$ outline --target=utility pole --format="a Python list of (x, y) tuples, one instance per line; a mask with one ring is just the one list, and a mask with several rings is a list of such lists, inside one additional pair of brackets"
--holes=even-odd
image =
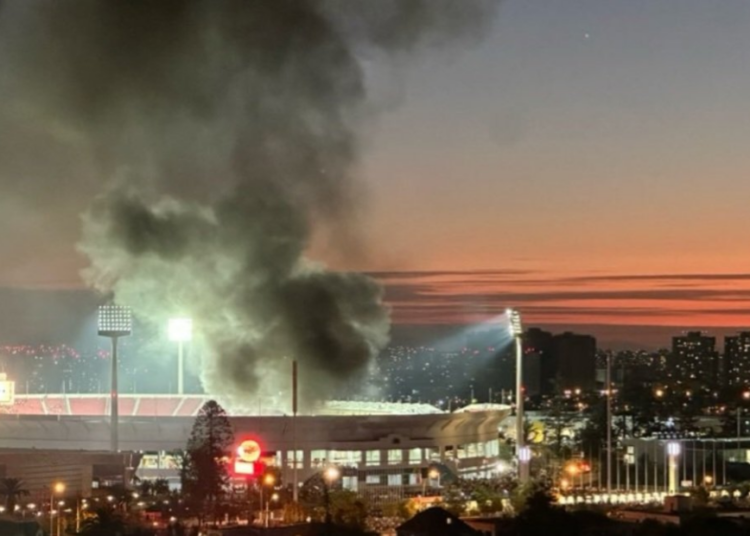
[(298, 404), (298, 374), (297, 361), (293, 359), (292, 364), (292, 410), (293, 414), (292, 423), (293, 474), (293, 500), (296, 505), (299, 499), (298, 470), (297, 450), (296, 431), (296, 427)]

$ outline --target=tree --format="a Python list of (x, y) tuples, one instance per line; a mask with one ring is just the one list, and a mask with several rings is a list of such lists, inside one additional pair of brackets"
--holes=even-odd
[(94, 515), (86, 520), (82, 527), (81, 534), (85, 536), (115, 536), (124, 534), (125, 528), (125, 524), (122, 518), (111, 508), (99, 508), (95, 510)]
[(638, 436), (651, 433), (655, 428), (654, 418), (657, 412), (654, 390), (652, 385), (640, 382), (631, 381), (624, 384), (618, 397), (622, 405), (622, 409), (628, 413), (632, 419), (632, 431), (633, 435)]
[(554, 500), (547, 485), (540, 482), (530, 482), (518, 489), (514, 497), (514, 508), (517, 512), (510, 530), (510, 534), (521, 536), (543, 534), (574, 534), (578, 532), (565, 531), (567, 523), (562, 522), (567, 520), (568, 515), (564, 510), (555, 508), (553, 504)]
[(365, 528), (368, 514), (368, 507), (363, 498), (356, 493), (350, 490), (339, 489), (330, 492), (331, 514), (334, 524), (352, 529), (359, 529), (361, 530)]
[(460, 516), (465, 514), (466, 510), (467, 497), (461, 489), (460, 484), (452, 484), (447, 486), (446, 487), (442, 495), (441, 506), (453, 515)]
[[(580, 450), (594, 459), (598, 459), (601, 451), (606, 442), (607, 434), (607, 423), (606, 398), (602, 397), (597, 404), (592, 405), (585, 424), (577, 434), (578, 446)], [(616, 439), (617, 435), (613, 427), (612, 435), (613, 441)]]
[(169, 495), (170, 491), (169, 483), (167, 479), (163, 478), (156, 478), (152, 483), (152, 488), (151, 488), (153, 495), (158, 496), (162, 496)]
[(219, 504), (229, 479), (225, 461), (229, 455), (234, 439), (232, 428), (225, 411), (217, 402), (212, 400), (205, 403), (197, 416), (190, 435), (184, 457), (182, 471), (183, 489), (199, 513), (212, 515), (216, 519)]
[(3, 478), (0, 482), (0, 495), (5, 496), (5, 511), (11, 515), (15, 510), (15, 507), (20, 497), (29, 495), (29, 491), (25, 488), (22, 480), (17, 478)]
[(567, 402), (562, 392), (559, 382), (556, 382), (555, 393), (550, 401), (550, 406), (543, 419), (545, 434), (545, 443), (556, 461), (564, 460), (570, 453), (569, 436), (572, 425), (575, 420), (575, 415), (568, 411)]

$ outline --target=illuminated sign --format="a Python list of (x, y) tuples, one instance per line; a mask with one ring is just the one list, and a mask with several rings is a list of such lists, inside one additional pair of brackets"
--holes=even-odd
[(250, 439), (245, 439), (237, 448), (233, 466), (235, 474), (248, 476), (259, 475), (264, 471), (264, 465), (260, 460), (262, 452), (260, 445), (257, 441)]
[(244, 440), (240, 445), (237, 450), (238, 458), (245, 462), (254, 462), (259, 460), (261, 453), (260, 446), (257, 441), (253, 440)]
[(0, 405), (12, 405), (14, 401), (15, 387), (15, 382), (11, 380), (8, 380), (6, 374), (0, 372)]

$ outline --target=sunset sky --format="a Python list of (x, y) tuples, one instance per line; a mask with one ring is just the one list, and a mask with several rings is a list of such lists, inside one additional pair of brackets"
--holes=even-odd
[(750, 241), (748, 234), (750, 108), (745, 100), (750, 93), (750, 3), (740, 0), (600, 0), (548, 1), (507, 1), (492, 35), (476, 48), (445, 63), (427, 61), (405, 75), (401, 106), (380, 119), (362, 165), (373, 195), (369, 227), (374, 252), (369, 261), (384, 269), (490, 271), (471, 275), (447, 274), (414, 279), (388, 278), (397, 287), (390, 295), (405, 306), (396, 318), (454, 319), (456, 315), (479, 316), (509, 304), (521, 307), (532, 321), (561, 323), (656, 324), (679, 326), (750, 326), (749, 295)]
[[(750, 326), (750, 151), (746, 148), (750, 137), (750, 1), (738, 0), (506, 0), (489, 34), (443, 53), (426, 50), (395, 66), (373, 63), (366, 74), (374, 118), (364, 129), (357, 171), (362, 183), (356, 253), (334, 252), (321, 237), (311, 254), (337, 268), (369, 271), (385, 283), (397, 324), (456, 324), (478, 322), (513, 306), (522, 309), (526, 322), (572, 326), (596, 324), (719, 327)], [(0, 288), (83, 288), (78, 272), (86, 263), (74, 250), (80, 229), (79, 216), (97, 191), (96, 181), (80, 181), (66, 194), (71, 177), (59, 176), (57, 188), (29, 179), (35, 173), (50, 173), (38, 161), (63, 162), (68, 173), (89, 173), (88, 163), (72, 162), (50, 139), (44, 155), (27, 151), (24, 142), (35, 134), (34, 125), (0, 136), (0, 157), (6, 161), (3, 174), (21, 177), (0, 201)]]

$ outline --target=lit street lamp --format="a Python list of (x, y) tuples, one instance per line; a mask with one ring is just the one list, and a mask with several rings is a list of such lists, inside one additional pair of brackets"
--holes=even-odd
[(323, 472), (324, 491), (325, 513), (325, 524), (330, 527), (332, 520), (331, 521), (330, 502), (330, 487), (340, 476), (340, 470), (335, 466), (330, 466)]
[(259, 484), (260, 492), (260, 508), (261, 516), (265, 517), (262, 522), (263, 527), (268, 527), (268, 502), (267, 500), (264, 509), (264, 495), (263, 490), (264, 486), (273, 487), (276, 481), (275, 476), (271, 473), (266, 473)]
[(56, 482), (58, 483), (53, 483), (50, 487), (50, 506), (49, 510), (50, 514), (50, 536), (54, 535), (54, 504), (55, 494), (59, 495), (65, 492), (65, 484), (61, 482)]
[(426, 497), (426, 488), (428, 480), (435, 480), (440, 477), (440, 473), (437, 469), (433, 467), (428, 470), (426, 477), (422, 480), (423, 486), (422, 495)]
[(268, 528), (270, 521), (270, 503), (272, 502), (276, 503), (279, 499), (279, 494), (277, 493), (272, 493), (269, 500), (266, 501), (265, 520), (265, 527)]
[(529, 467), (528, 462), (531, 456), (525, 456), (529, 459), (523, 460), (521, 454), (525, 447), (524, 426), (524, 404), (523, 381), (522, 354), (523, 350), (522, 345), (522, 336), (523, 332), (520, 313), (516, 310), (512, 309), (506, 309), (506, 315), (508, 320), (510, 333), (514, 339), (516, 358), (516, 453), (519, 464), (519, 482), (524, 483), (528, 480), (529, 474)]
[(184, 394), (184, 343), (192, 340), (192, 319), (188, 318), (174, 318), (169, 320), (168, 325), (168, 334), (170, 341), (178, 342), (178, 394)]
[(118, 452), (118, 428), (119, 424), (118, 405), (117, 360), (118, 338), (132, 334), (132, 314), (129, 308), (116, 305), (107, 305), (99, 307), (98, 315), (98, 336), (110, 338), (112, 350), (111, 377), (111, 409), (110, 413), (111, 419), (111, 451)]

